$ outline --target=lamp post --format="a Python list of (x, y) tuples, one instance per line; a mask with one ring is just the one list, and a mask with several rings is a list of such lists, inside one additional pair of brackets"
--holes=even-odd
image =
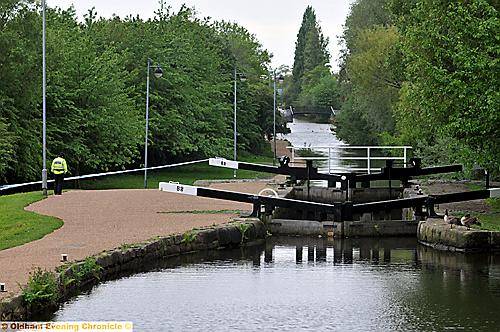
[[(147, 189), (147, 180), (148, 158), (148, 142), (149, 120), (149, 103), (150, 77), (150, 73), (152, 64), (152, 60), (148, 57), (147, 64), (147, 77), (146, 100), (146, 116), (145, 135), (145, 139), (144, 162), (144, 188)], [(163, 71), (159, 64), (154, 71), (154, 76), (157, 78), (161, 78), (163, 74)]]
[[(247, 81), (246, 80), (246, 75), (237, 71), (236, 66), (234, 69), (234, 132), (233, 146), (234, 158), (235, 162), (237, 159), (237, 82), (238, 76), (241, 82)], [(234, 170), (233, 175), (234, 178), (236, 178), (236, 170)]]
[(42, 171), (42, 191), (44, 196), (47, 196), (47, 176), (46, 153), (46, 14), (46, 4), (45, 0), (42, 0), (42, 164), (43, 162)]
[(273, 73), (273, 86), (274, 90), (273, 97), (273, 136), (274, 154), (273, 165), (275, 164), (277, 157), (277, 153), (276, 148), (277, 150), (276, 135), (276, 88), (276, 84), (278, 81), (281, 85), (284, 81), (284, 79), (283, 75), (279, 75), (279, 78), (276, 74), (276, 70), (274, 70)]

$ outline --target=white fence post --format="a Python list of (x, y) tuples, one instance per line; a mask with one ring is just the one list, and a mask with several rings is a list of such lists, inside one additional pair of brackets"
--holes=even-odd
[(329, 147), (328, 150), (328, 174), (331, 174), (331, 147)]
[(407, 166), (407, 148), (405, 145), (404, 150), (404, 168), (408, 167)]
[(371, 148), (369, 147), (367, 147), (367, 170), (368, 174), (371, 174), (371, 155), (370, 151), (371, 153)]

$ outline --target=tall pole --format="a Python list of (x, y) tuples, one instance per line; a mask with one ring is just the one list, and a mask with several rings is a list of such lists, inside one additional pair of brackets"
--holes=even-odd
[(147, 179), (148, 157), (148, 140), (149, 118), (149, 102), (150, 72), (151, 59), (148, 58), (147, 63), (147, 77), (146, 98), (146, 114), (145, 135), (145, 140), (144, 161), (144, 189), (147, 189)]
[(43, 195), (47, 197), (47, 176), (46, 153), (46, 4), (45, 0), (42, 0), (42, 110), (42, 121), (43, 125), (42, 132), (42, 157), (43, 161), (42, 174), (42, 187)]
[(274, 71), (273, 76), (274, 95), (273, 110), (273, 132), (274, 148), (274, 152), (273, 165), (275, 165), (277, 154), (276, 147), (277, 149), (276, 140), (276, 71)]
[[(237, 158), (237, 72), (236, 67), (235, 65), (234, 72), (234, 136), (233, 145), (234, 159), (236, 162)], [(233, 177), (236, 178), (236, 170), (234, 170)]]

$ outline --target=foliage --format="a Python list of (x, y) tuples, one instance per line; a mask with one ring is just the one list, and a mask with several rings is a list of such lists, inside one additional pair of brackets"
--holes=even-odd
[(421, 141), (426, 146), (440, 145), (441, 140), (460, 147), (451, 157), (470, 166), (476, 163), (491, 170), (493, 174), (500, 175), (500, 122), (499, 103), (500, 91), (498, 78), (500, 49), (497, 36), (500, 28), (497, 9), (487, 1), (477, 0), (462, 2), (439, 2), (422, 0), (402, 14), (400, 29), (403, 33), (402, 48), (405, 58), (407, 81), (405, 88), (401, 92), (401, 98), (397, 108), (398, 129), (401, 139), (411, 143)]
[(17, 246), (39, 239), (48, 234), (61, 227), (64, 223), (59, 219), (41, 215), (23, 209), (27, 206), (44, 198), (41, 193), (35, 193), (26, 193), (3, 196), (0, 196), (0, 250)]
[(421, 156), (426, 164), (451, 163), (462, 162), (469, 171), (476, 165), (488, 168), (494, 177), (500, 175), (500, 126), (498, 72), (498, 33), (499, 28), (498, 7), (490, 1), (482, 0), (448, 2), (427, 0), (357, 0), (353, 4), (345, 25), (343, 40), (345, 45), (339, 77), (342, 90), (342, 111), (336, 119), (338, 136), (348, 143), (361, 144), (406, 144), (414, 146), (415, 155)]
[(314, 9), (309, 5), (304, 12), (302, 23), (297, 37), (292, 75), (293, 80), (286, 92), (286, 99), (289, 104), (296, 101), (303, 88), (304, 81), (304, 76), (310, 71), (315, 70), (318, 66), (323, 67), (330, 61), (330, 55), (327, 50), (328, 40), (324, 36), (318, 22)]
[(189, 244), (195, 241), (197, 236), (197, 232), (196, 232), (192, 230), (190, 231), (188, 231), (183, 234), (182, 237), (181, 243), (185, 244)]
[(0, 118), (0, 177), (5, 174), (10, 165), (14, 160), (14, 146), (13, 144), (14, 138), (8, 130), (7, 124)]
[(304, 74), (302, 86), (297, 102), (297, 106), (312, 108), (328, 108), (332, 107), (335, 109), (340, 109), (340, 100), (338, 80), (336, 75), (331, 74), (329, 68), (321, 65), (309, 71)]
[(399, 43), (399, 34), (396, 28), (391, 25), (388, 13), (385, 9), (385, 0), (368, 1), (364, 0), (358, 0), (353, 4), (350, 14), (347, 19), (343, 37), (346, 48), (343, 53), (340, 77), (344, 102), (342, 106), (342, 111), (337, 119), (337, 136), (347, 142), (360, 145), (367, 144), (374, 145), (380, 143), (382, 133), (394, 133), (393, 106), (398, 100), (401, 83), (400, 65), (401, 57), (398, 47)]
[[(87, 14), (83, 23), (78, 23), (74, 10), (47, 9), (47, 143), (49, 159), (64, 151), (72, 174), (91, 173), (139, 165), (143, 161), (146, 66), (148, 57), (164, 69), (164, 78), (156, 79), (152, 74), (150, 85), (150, 122), (149, 141), (151, 165), (200, 157), (219, 155), (229, 157), (232, 151), (233, 125), (233, 71), (235, 66), (249, 77), (248, 81), (238, 85), (238, 147), (241, 153), (248, 151), (259, 153), (265, 150), (264, 134), (269, 136), (272, 120), (272, 88), (259, 78), (267, 72), (270, 56), (254, 36), (237, 24), (196, 18), (193, 10), (183, 6), (176, 14), (162, 2), (153, 19), (143, 20), (138, 17), (100, 19), (92, 8)], [(8, 0), (0, 4), (0, 130), (0, 181), (11, 182), (38, 179), (41, 167), (41, 24), (40, 7), (26, 0)]]
[(92, 277), (98, 279), (100, 278), (100, 272), (103, 268), (97, 264), (95, 257), (87, 257), (83, 263), (73, 264), (71, 268), (73, 278), (77, 284), (80, 283), (86, 279)]
[(22, 288), (22, 296), (24, 301), (31, 306), (52, 305), (56, 304), (59, 296), (57, 280), (55, 274), (51, 272), (38, 268), (33, 271), (30, 274), (28, 282), (26, 286)]
[(241, 234), (241, 243), (245, 243), (243, 242), (249, 238), (245, 235), (248, 230), (249, 229), (250, 229), (252, 225), (251, 224), (239, 223), (238, 226), (238, 228)]

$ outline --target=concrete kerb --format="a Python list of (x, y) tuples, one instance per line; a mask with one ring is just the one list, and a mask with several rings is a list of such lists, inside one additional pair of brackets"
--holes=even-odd
[[(142, 243), (127, 245), (105, 251), (81, 261), (71, 262), (57, 268), (56, 274), (59, 288), (58, 303), (62, 303), (80, 292), (101, 282), (114, 279), (125, 273), (133, 273), (141, 266), (157, 260), (200, 251), (251, 246), (262, 242), (266, 236), (266, 229), (263, 222), (255, 218), (236, 218), (230, 223), (204, 228), (191, 230), (181, 234), (176, 234), (164, 237), (157, 237)], [(39, 305), (33, 306), (28, 305), (21, 294), (17, 294), (9, 298), (3, 299), (0, 303), (0, 321), (6, 321), (27, 320), (36, 315), (47, 310), (57, 310), (52, 306)], [(90, 258), (97, 268), (91, 273), (82, 275), (78, 281), (65, 285), (65, 280), (75, 279), (75, 273), (83, 267)]]
[(500, 251), (500, 232), (482, 230), (470, 229), (470, 230), (463, 226), (445, 224), (442, 219), (430, 218), (425, 221), (420, 222), (417, 229), (417, 237), (420, 243), (441, 250), (465, 252), (485, 252)]

